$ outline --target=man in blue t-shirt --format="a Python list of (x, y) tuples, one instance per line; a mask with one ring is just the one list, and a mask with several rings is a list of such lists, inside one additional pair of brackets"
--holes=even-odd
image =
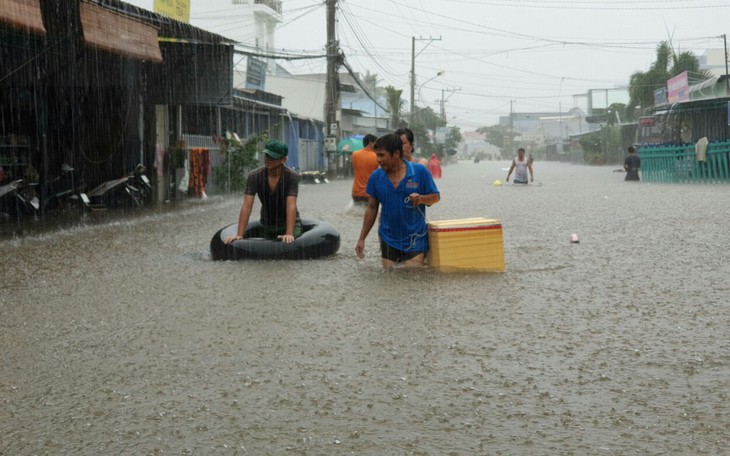
[(423, 265), (428, 248), (428, 234), (426, 220), (426, 206), (430, 206), (440, 201), (440, 194), (429, 171), (425, 166), (404, 160), (401, 138), (394, 134), (387, 134), (377, 139), (374, 147), (380, 168), (375, 170), (370, 176), (366, 189), (369, 199), (365, 212), (360, 236), (356, 246), (356, 253), (359, 258), (364, 258), (365, 240), (377, 219), (379, 207), (383, 206), (378, 233), (380, 240), (383, 267), (387, 269), (401, 262), (407, 267)]

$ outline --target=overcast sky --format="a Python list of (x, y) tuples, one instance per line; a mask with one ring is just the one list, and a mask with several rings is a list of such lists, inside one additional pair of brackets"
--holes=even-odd
[[(612, 0), (339, 0), (337, 33), (341, 48), (354, 71), (377, 73), (381, 86), (390, 85), (402, 90), (408, 108), (410, 91), (411, 41), (416, 36), (416, 104), (439, 111), (442, 96), (449, 125), (458, 125), (465, 131), (497, 123), (499, 117), (514, 112), (567, 110), (574, 105), (573, 95), (586, 93), (588, 89), (602, 89), (627, 85), (632, 72), (647, 70), (654, 60), (656, 47), (661, 40), (670, 40), (677, 51), (690, 50), (701, 56), (707, 49), (723, 49), (723, 36), (730, 28), (730, 3), (726, 0)], [(283, 0), (284, 20), (277, 30), (276, 48), (290, 52), (322, 53), (326, 42), (326, 9), (324, 0)], [(191, 24), (251, 45), (251, 26), (236, 15), (232, 0), (191, 0)], [(295, 73), (325, 72), (325, 61), (320, 59), (282, 62), (287, 69)], [(153, 0), (131, 0), (132, 4), (153, 10)]]

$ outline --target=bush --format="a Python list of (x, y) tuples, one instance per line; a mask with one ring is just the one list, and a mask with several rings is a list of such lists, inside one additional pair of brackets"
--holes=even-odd
[(216, 182), (228, 192), (242, 192), (245, 188), (247, 175), (250, 170), (258, 166), (258, 162), (255, 157), (257, 152), (260, 148), (260, 144), (264, 143), (268, 138), (268, 132), (263, 132), (249, 137), (242, 140), (238, 139), (237, 135), (233, 135), (227, 132), (225, 138), (221, 140), (221, 152), (224, 158), (221, 165), (214, 170)]

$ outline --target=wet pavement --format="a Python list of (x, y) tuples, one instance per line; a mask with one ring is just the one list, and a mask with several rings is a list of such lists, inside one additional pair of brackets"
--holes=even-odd
[[(349, 205), (350, 180), (300, 187), (299, 208), (303, 217), (325, 219), (340, 230), (343, 243), (337, 256), (319, 260), (211, 262), (207, 248), (214, 232), (237, 219), (241, 196), (178, 203), (172, 208), (98, 217), (82, 224), (0, 240), (2, 275), (0, 299), (0, 455), (69, 454), (207, 454), (620, 455), (723, 455), (730, 439), (730, 262), (729, 247), (730, 189), (727, 185), (660, 185), (627, 182), (611, 168), (535, 162), (535, 184), (492, 186), (494, 179), (505, 179), (508, 161), (447, 165), (438, 184), (443, 200), (428, 211), (429, 220), (475, 217), (499, 218), (503, 221), (506, 272), (443, 274), (433, 270), (382, 272), (375, 230), (367, 240), (367, 258), (359, 261), (353, 252), (362, 221), (362, 209)], [(569, 242), (574, 232), (581, 243)]]

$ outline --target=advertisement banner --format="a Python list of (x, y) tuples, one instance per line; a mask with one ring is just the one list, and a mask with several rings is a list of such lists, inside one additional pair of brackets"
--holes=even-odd
[(661, 87), (663, 88), (656, 89), (654, 92), (654, 102), (655, 106), (659, 106), (667, 104), (668, 100), (667, 92), (667, 88), (665, 87)]
[(684, 70), (684, 72), (672, 78), (667, 81), (668, 101), (670, 104), (680, 102), (689, 101), (689, 95), (688, 72)]
[(171, 18), (181, 22), (190, 23), (190, 0), (155, 0), (154, 12)]

